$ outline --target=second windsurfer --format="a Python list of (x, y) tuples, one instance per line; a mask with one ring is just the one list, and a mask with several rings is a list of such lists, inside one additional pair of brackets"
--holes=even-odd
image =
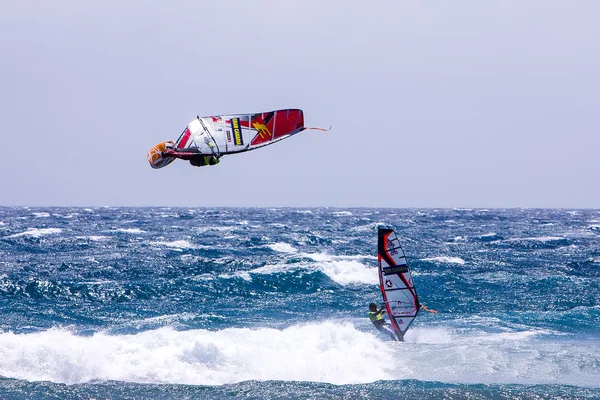
[(383, 317), (383, 314), (387, 312), (384, 308), (379, 309), (375, 303), (370, 303), (369, 308), (369, 318), (375, 327), (381, 332), (389, 335), (394, 341), (398, 340), (402, 341), (402, 338), (397, 339), (393, 331), (386, 322)]

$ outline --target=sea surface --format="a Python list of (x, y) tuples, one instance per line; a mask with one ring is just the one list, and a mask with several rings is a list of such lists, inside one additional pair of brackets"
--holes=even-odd
[[(0, 399), (465, 399), (600, 399), (600, 210), (530, 209), (211, 208), (53, 208), (0, 207)], [(373, 328), (367, 317), (369, 302), (381, 302), (376, 271), (377, 226), (394, 227), (405, 249), (421, 302), (439, 314), (420, 313), (403, 343), (393, 342)]]

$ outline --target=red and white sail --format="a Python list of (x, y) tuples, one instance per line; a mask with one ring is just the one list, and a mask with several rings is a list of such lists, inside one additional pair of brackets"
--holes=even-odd
[(381, 290), (385, 304), (386, 310), (393, 328), (399, 337), (402, 338), (418, 314), (420, 306), (417, 294), (404, 252), (394, 230), (379, 227), (378, 232), (378, 270)]
[(164, 142), (151, 149), (148, 155), (148, 160), (153, 168), (161, 168), (167, 165), (176, 158), (188, 160), (204, 156), (213, 156), (217, 159), (224, 155), (248, 151), (274, 143), (308, 129), (325, 130), (321, 128), (305, 128), (303, 111), (299, 109), (283, 109), (269, 112), (198, 117), (190, 122), (175, 142)]

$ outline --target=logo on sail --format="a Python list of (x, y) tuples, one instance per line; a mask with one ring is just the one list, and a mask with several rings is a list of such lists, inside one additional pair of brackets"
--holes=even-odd
[(408, 272), (408, 266), (406, 265), (403, 265), (399, 266), (395, 266), (386, 268), (382, 268), (382, 271), (384, 275), (390, 275), (395, 274), (404, 273)]
[(269, 139), (272, 135), (268, 128), (267, 129), (266, 125), (255, 122), (254, 124), (253, 122), (253, 127), (257, 130), (261, 139)]
[(231, 121), (231, 128), (232, 128), (234, 144), (239, 146), (244, 144), (240, 125), (240, 121), (239, 118), (232, 118)]

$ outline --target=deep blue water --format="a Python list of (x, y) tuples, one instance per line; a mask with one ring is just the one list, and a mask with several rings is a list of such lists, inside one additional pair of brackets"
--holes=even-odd
[[(182, 208), (16, 208), (0, 207), (0, 398), (112, 398), (196, 398), (317, 399), (443, 398), (447, 399), (600, 398), (600, 210), (484, 209)], [(439, 314), (420, 313), (403, 343), (391, 342), (372, 327), (367, 317), (368, 303), (381, 301), (375, 269), (378, 224), (395, 228), (404, 246), (421, 301)]]

